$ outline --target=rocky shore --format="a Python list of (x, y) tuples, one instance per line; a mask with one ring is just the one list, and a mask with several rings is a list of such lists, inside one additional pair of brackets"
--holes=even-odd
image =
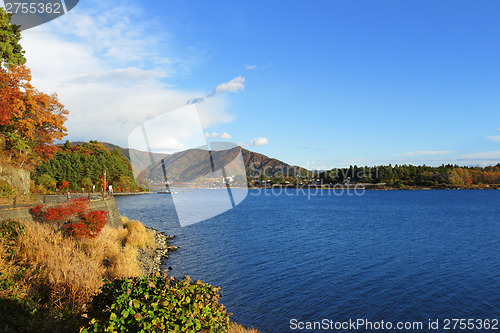
[(151, 248), (150, 247), (139, 250), (138, 260), (141, 266), (144, 273), (148, 275), (162, 270), (161, 267), (163, 260), (168, 258), (168, 254), (178, 249), (175, 245), (171, 245), (169, 241), (175, 238), (175, 236), (171, 237), (164, 234), (164, 233), (151, 228), (146, 228), (150, 231), (154, 232), (155, 243), (155, 247)]

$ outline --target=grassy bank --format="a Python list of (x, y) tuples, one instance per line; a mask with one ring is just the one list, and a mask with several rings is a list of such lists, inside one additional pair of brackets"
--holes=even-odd
[(85, 313), (87, 304), (103, 284), (103, 278), (112, 280), (132, 276), (139, 276), (142, 272), (137, 260), (138, 247), (150, 245), (153, 240), (144, 227), (137, 222), (129, 223), (125, 229), (104, 228), (96, 238), (80, 240), (68, 237), (48, 224), (25, 221), (11, 221), (1, 224), (0, 253), (0, 296), (2, 323), (9, 323), (8, 327), (0, 327), (0, 330), (11, 331), (78, 331), (81, 324), (80, 315)]
[[(141, 223), (123, 218), (124, 229), (104, 227), (95, 238), (78, 238), (67, 235), (61, 227), (50, 223), (22, 221), (11, 221), (0, 223), (0, 332), (80, 332), (84, 326), (87, 332), (105, 331), (127, 331), (127, 328), (158, 322), (158, 313), (178, 313), (180, 317), (192, 314), (192, 323), (172, 316), (164, 326), (174, 330), (185, 331), (180, 327), (192, 327), (193, 332), (200, 331), (205, 323), (211, 320), (222, 322), (230, 317), (223, 306), (217, 302), (219, 290), (200, 282), (191, 282), (184, 280), (176, 280), (168, 276), (144, 277), (145, 271), (137, 257), (141, 249), (155, 247), (154, 233), (144, 227)], [(113, 315), (112, 304), (118, 304), (123, 295), (119, 293), (115, 299), (102, 292), (110, 285), (127, 283), (138, 284), (145, 280), (149, 291), (142, 295), (139, 288), (135, 288), (144, 299), (144, 307), (154, 306), (152, 311), (143, 314), (134, 302), (129, 304), (131, 309)], [(231, 323), (230, 332), (256, 332)], [(157, 294), (162, 303), (156, 304), (145, 294)], [(167, 284), (162, 290), (158, 289), (161, 282), (151, 285), (152, 278)], [(203, 309), (204, 317), (196, 322), (198, 309)], [(159, 326), (150, 326), (145, 331), (155, 332)], [(198, 286), (202, 292), (192, 294), (193, 286)], [(100, 297), (106, 299), (106, 304), (94, 302)], [(205, 298), (211, 300), (205, 304), (196, 300)], [(165, 289), (170, 291), (170, 298), (166, 298)], [(97, 326), (96, 318), (101, 320)], [(124, 294), (130, 293), (126, 288)]]

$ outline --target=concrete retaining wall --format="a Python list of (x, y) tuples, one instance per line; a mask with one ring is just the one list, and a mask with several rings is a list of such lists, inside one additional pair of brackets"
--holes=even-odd
[[(112, 227), (118, 228), (122, 228), (123, 226), (118, 208), (116, 202), (114, 198), (108, 198), (104, 200), (94, 200), (90, 202), (90, 208), (94, 210), (104, 210), (108, 212), (108, 225)], [(10, 219), (22, 219), (33, 220), (32, 216), (29, 212), (30, 208), (18, 208), (12, 209), (0, 210), (0, 221), (4, 221)], [(54, 205), (48, 204), (49, 207)]]
[(114, 198), (110, 198), (110, 199), (91, 201), (90, 205), (93, 210), (103, 210), (108, 211), (108, 225), (117, 228), (123, 228), (123, 224), (121, 218), (121, 216)]

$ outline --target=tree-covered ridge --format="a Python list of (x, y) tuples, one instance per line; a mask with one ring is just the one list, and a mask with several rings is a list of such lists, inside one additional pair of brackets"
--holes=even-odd
[(67, 141), (62, 147), (58, 147), (55, 155), (50, 159), (38, 165), (32, 177), (37, 185), (41, 186), (43, 190), (81, 190), (82, 187), (87, 191), (92, 189), (95, 184), (97, 192), (102, 189), (104, 171), (106, 171), (106, 179), (115, 191), (133, 191), (137, 189), (129, 160), (122, 156), (118, 149), (109, 150), (101, 144), (95, 141), (73, 146)]
[(457, 165), (442, 165), (437, 167), (406, 165), (363, 167), (351, 166), (350, 168), (336, 169), (320, 172), (317, 176), (326, 183), (342, 183), (347, 182), (374, 183), (385, 183), (390, 186), (402, 187), (409, 186), (427, 186), (472, 185), (500, 184), (500, 163), (495, 166), (479, 167), (461, 167)]

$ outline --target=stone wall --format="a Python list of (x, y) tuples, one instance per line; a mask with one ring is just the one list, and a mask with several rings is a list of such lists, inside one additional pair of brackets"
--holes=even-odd
[[(90, 202), (91, 209), (96, 210), (103, 210), (108, 211), (108, 225), (115, 228), (119, 228), (123, 227), (120, 214), (115, 200), (114, 198), (108, 198), (104, 200), (94, 200)], [(29, 211), (30, 208), (17, 208), (11, 209), (0, 210), (0, 221), (11, 219), (25, 219), (32, 220), (32, 217)], [(48, 204), (47, 206), (53, 206)]]
[(16, 168), (9, 166), (0, 166), (0, 180), (6, 181), (9, 185), (17, 190), (19, 194), (30, 194), (30, 172), (25, 170)]

